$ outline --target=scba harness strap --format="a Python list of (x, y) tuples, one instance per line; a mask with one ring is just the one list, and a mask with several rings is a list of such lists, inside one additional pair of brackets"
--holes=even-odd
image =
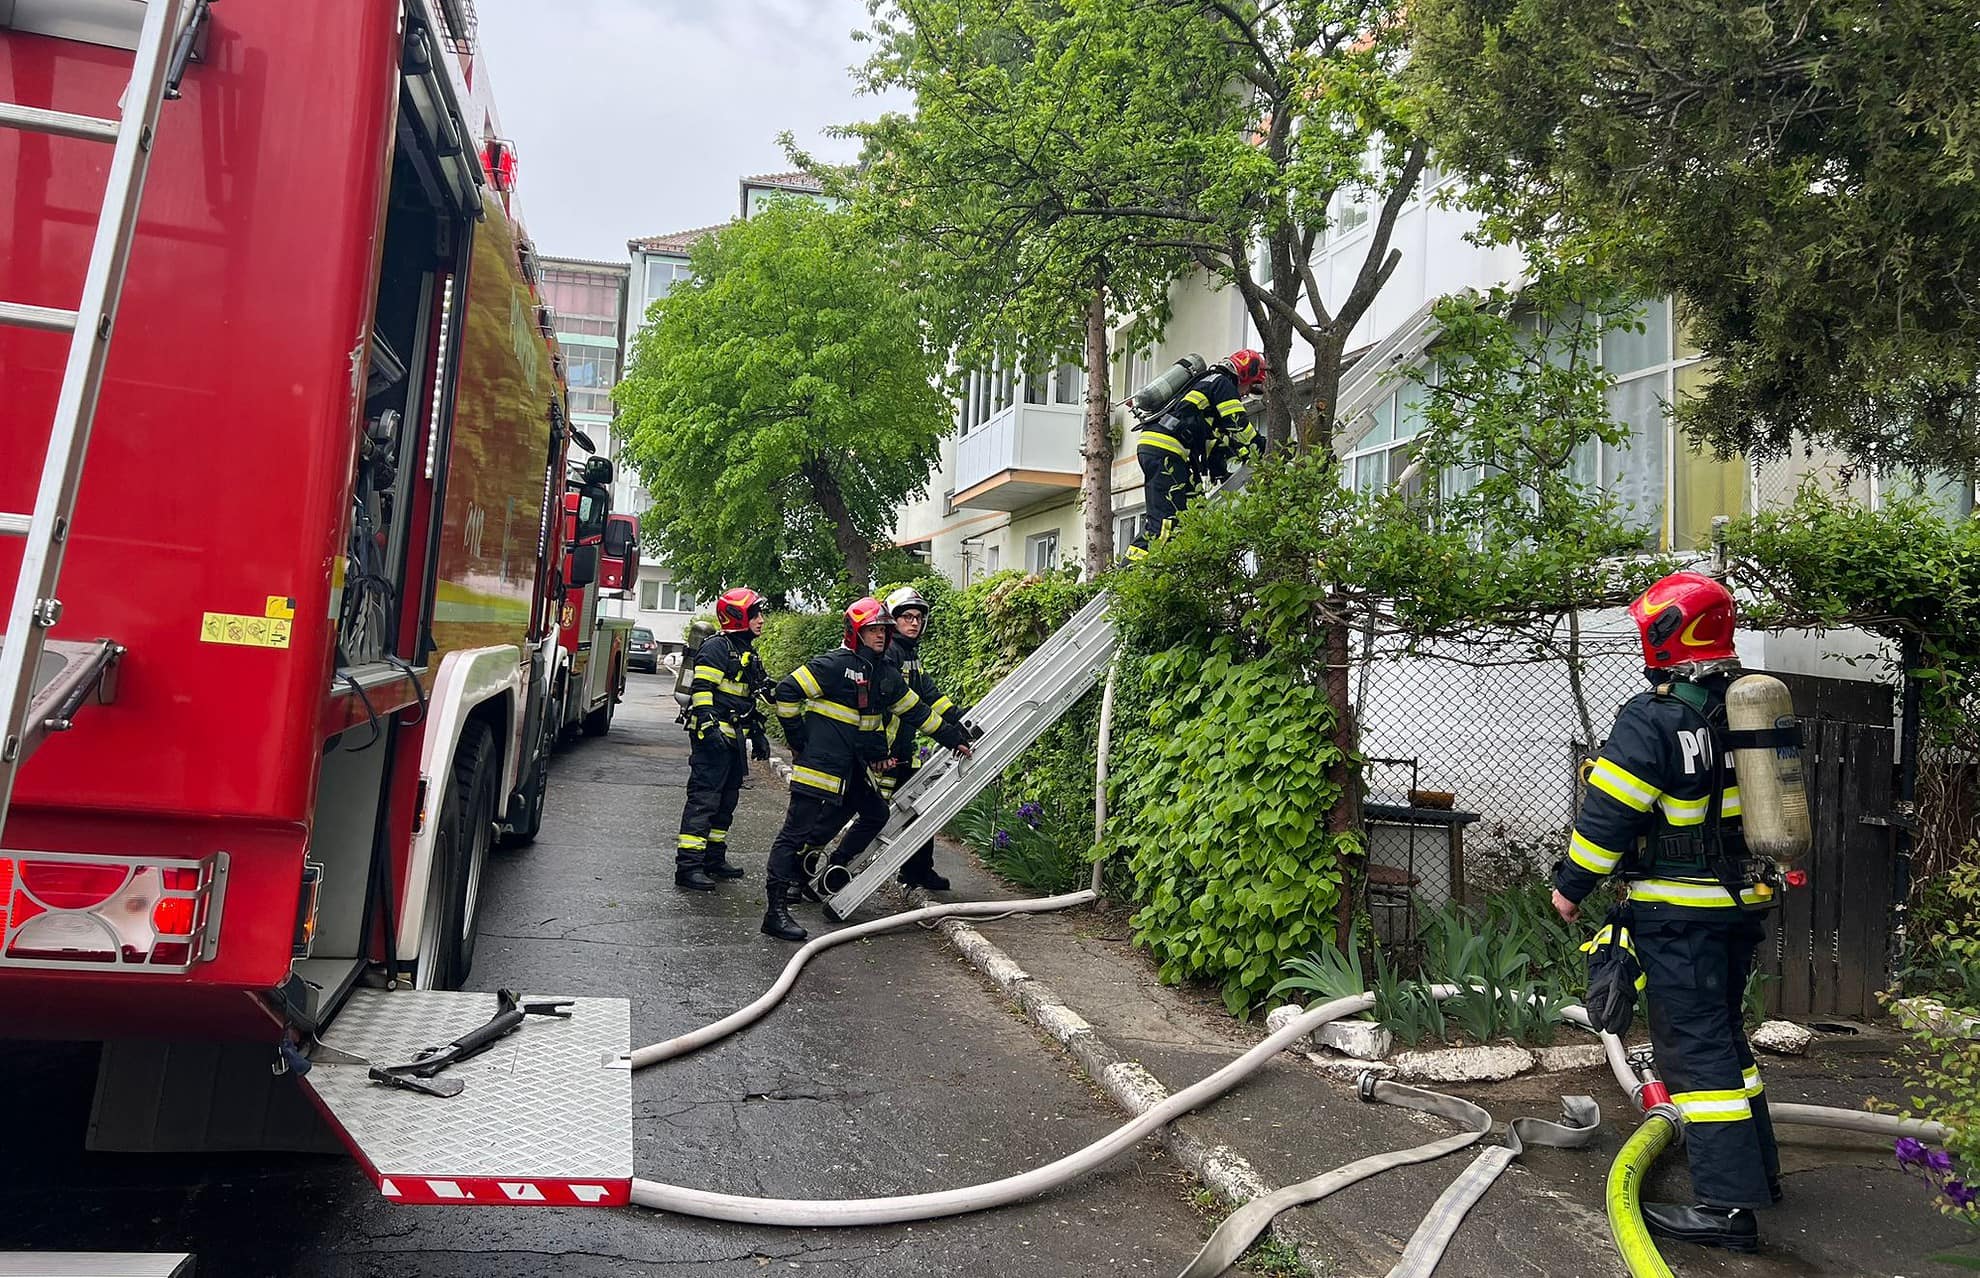
[(1710, 692), (1690, 680), (1675, 679), (1654, 689), (1657, 697), (1681, 704), (1705, 731), (1713, 752), (1708, 768), (1707, 816), (1701, 829), (1682, 831), (1668, 827), (1646, 840), (1647, 863), (1635, 877), (1682, 878), (1707, 876), (1714, 877), (1738, 910), (1752, 914), (1772, 907), (1772, 892), (1755, 901), (1753, 889), (1767, 882), (1770, 866), (1745, 854), (1743, 839), (1734, 847), (1724, 826), (1724, 769), (1732, 748), (1800, 744), (1800, 725), (1735, 733), (1725, 726), (1723, 702), (1712, 712)]

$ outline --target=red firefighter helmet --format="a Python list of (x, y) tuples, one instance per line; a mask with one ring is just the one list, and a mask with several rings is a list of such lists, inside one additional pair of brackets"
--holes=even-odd
[(748, 587), (737, 587), (723, 593), (716, 601), (715, 612), (720, 629), (725, 633), (734, 633), (748, 630), (752, 617), (760, 613), (763, 605), (762, 597)]
[(1242, 349), (1231, 354), (1226, 361), (1239, 385), (1240, 390), (1247, 393), (1263, 384), (1267, 376), (1268, 366), (1266, 359), (1260, 352), (1252, 349)]
[(859, 632), (864, 628), (875, 625), (894, 626), (894, 621), (885, 604), (875, 597), (869, 596), (859, 599), (844, 610), (845, 623), (844, 644), (848, 649), (857, 651), (859, 647)]
[(1734, 659), (1735, 601), (1722, 583), (1695, 572), (1677, 572), (1659, 580), (1631, 604), (1629, 611), (1640, 632), (1646, 668), (1659, 670), (1693, 662)]

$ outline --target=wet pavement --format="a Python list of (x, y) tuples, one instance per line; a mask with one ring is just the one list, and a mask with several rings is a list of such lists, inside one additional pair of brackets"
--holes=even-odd
[[(0, 1091), (11, 1115), (0, 1135), (0, 1249), (194, 1250), (203, 1275), (385, 1276), (804, 1273), (832, 1276), (1174, 1274), (1198, 1248), (1207, 1228), (1190, 1200), (1194, 1187), (1152, 1143), (1070, 1188), (1014, 1208), (910, 1226), (806, 1232), (703, 1221), (639, 1211), (392, 1206), (347, 1158), (309, 1155), (154, 1156), (85, 1153), (94, 1047), (0, 1042)], [(1044, 1164), (1116, 1127), (1124, 1118), (933, 933), (918, 932), (857, 942), (816, 959), (784, 1006), (738, 1038), (634, 1076), (635, 1169), (645, 1179), (740, 1194), (820, 1198), (909, 1193), (976, 1183)], [(610, 737), (581, 742), (558, 757), (543, 837), (534, 847), (496, 854), (471, 986), (630, 998), (636, 1040), (657, 1041), (730, 1012), (771, 983), (793, 948), (760, 936), (763, 854), (782, 817), (786, 791), (760, 766), (733, 825), (732, 857), (750, 876), (714, 894), (682, 895), (671, 884), (671, 853), (688, 759), (664, 676), (634, 676)]]

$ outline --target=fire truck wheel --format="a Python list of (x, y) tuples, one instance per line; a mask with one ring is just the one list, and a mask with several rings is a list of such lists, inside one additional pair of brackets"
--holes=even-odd
[(429, 904), (432, 975), (431, 989), (459, 989), (472, 967), (480, 909), (480, 888), (495, 828), (499, 774), (494, 765), (494, 736), (484, 722), (470, 722), (456, 750), (450, 783), (440, 817)]
[(551, 760), (557, 739), (557, 727), (562, 711), (560, 701), (554, 701), (545, 708), (534, 761), (529, 774), (512, 810), (515, 814), (502, 839), (504, 846), (519, 847), (531, 845), (540, 832), (546, 799)]
[[(603, 703), (596, 709), (586, 714), (583, 720), (583, 731), (586, 736), (601, 737), (608, 733), (615, 713), (617, 698), (616, 691), (608, 693)], [(621, 675), (615, 667), (613, 677), (608, 687), (616, 689)]]

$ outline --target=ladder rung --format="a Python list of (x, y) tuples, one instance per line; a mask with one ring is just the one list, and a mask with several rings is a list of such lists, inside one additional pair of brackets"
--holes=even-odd
[(0, 103), (0, 126), (90, 141), (115, 142), (119, 132), (119, 122), (115, 120), (69, 113), (11, 103)]
[(22, 536), (27, 536), (31, 523), (31, 516), (0, 512), (0, 534)]
[(76, 311), (0, 301), (0, 324), (54, 332), (68, 333), (74, 330), (78, 317)]

